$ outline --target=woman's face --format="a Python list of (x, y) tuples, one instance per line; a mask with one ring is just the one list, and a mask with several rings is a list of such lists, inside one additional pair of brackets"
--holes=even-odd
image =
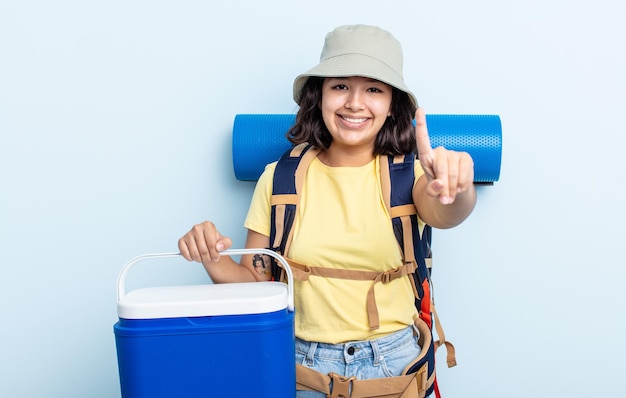
[(332, 145), (355, 147), (373, 148), (376, 136), (390, 114), (392, 98), (392, 90), (391, 86), (373, 79), (361, 77), (343, 77), (339, 78), (326, 78), (323, 83), (321, 107), (323, 120), (333, 139)]

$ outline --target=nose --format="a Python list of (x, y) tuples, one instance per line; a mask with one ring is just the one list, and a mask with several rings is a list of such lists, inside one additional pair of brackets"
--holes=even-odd
[(350, 110), (355, 111), (363, 110), (364, 108), (363, 99), (361, 94), (356, 90), (351, 90), (350, 93), (347, 98), (346, 101), (345, 107)]

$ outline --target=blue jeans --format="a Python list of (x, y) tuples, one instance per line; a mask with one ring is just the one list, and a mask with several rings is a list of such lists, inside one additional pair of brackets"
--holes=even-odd
[[(403, 370), (418, 356), (421, 350), (418, 344), (418, 336), (412, 325), (397, 332), (375, 340), (358, 341), (335, 345), (315, 342), (309, 342), (296, 338), (295, 346), (296, 354), (296, 363), (315, 370), (323, 374), (333, 372), (348, 377), (354, 376), (358, 379), (367, 379), (398, 376), (402, 375)], [(296, 398), (324, 398), (325, 394), (312, 391), (297, 391)]]

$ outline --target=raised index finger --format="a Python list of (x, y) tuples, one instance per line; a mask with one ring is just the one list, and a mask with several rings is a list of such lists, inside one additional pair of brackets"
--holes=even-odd
[(416, 141), (419, 158), (423, 165), (426, 161), (428, 165), (432, 163), (432, 149), (428, 133), (425, 114), (424, 109), (418, 108), (415, 113), (416, 127)]

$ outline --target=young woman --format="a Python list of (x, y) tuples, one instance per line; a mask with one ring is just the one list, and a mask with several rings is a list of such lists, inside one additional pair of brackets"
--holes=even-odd
[[(294, 99), (300, 107), (288, 137), (293, 144), (308, 142), (321, 150), (307, 169), (291, 245), (286, 257), (298, 263), (319, 267), (382, 272), (399, 267), (402, 261), (381, 192), (380, 171), (380, 155), (400, 155), (418, 151), (419, 162), (415, 162), (415, 177), (413, 199), (421, 221), (435, 228), (449, 228), (458, 225), (471, 213), (476, 201), (473, 162), (469, 154), (430, 146), (424, 113), (403, 80), (401, 45), (390, 33), (374, 26), (354, 25), (340, 27), (327, 34), (319, 65), (294, 80)], [(421, 352), (412, 328), (417, 311), (414, 305), (414, 293), (408, 277), (375, 286), (376, 303), (379, 315), (379, 328), (371, 329), (364, 302), (372, 281), (337, 279), (311, 275), (308, 280), (295, 283), (296, 329), (296, 361), (300, 364), (325, 374), (332, 373), (363, 379), (397, 376)], [(179, 248), (185, 259), (201, 262), (215, 283), (269, 280), (269, 259), (243, 255), (239, 263), (219, 253), (232, 245), (230, 238), (221, 235), (215, 225), (208, 221), (196, 225), (179, 240)], [(258, 182), (245, 223), (248, 232), (246, 248), (266, 248), (270, 246), (270, 201), (275, 163), (268, 165)], [(298, 397), (324, 397), (319, 392), (299, 391)], [(266, 262), (266, 267), (258, 265), (259, 260)]]

